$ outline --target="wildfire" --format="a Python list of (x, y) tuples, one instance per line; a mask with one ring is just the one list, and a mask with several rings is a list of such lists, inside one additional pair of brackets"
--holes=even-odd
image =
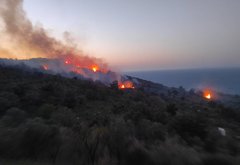
[(212, 98), (212, 92), (209, 90), (205, 90), (203, 93), (204, 98), (208, 99), (209, 100), (213, 99)]
[(93, 65), (95, 66), (91, 66), (93, 67), (91, 68), (93, 72), (97, 72), (99, 69), (97, 65)]
[(210, 99), (211, 99), (211, 94), (207, 94), (205, 97), (205, 98)]
[(84, 61), (78, 60), (80, 59), (76, 56), (70, 55), (72, 56), (69, 56), (65, 57), (64, 62), (64, 64), (70, 66), (74, 71), (77, 70), (84, 68), (86, 68), (94, 72), (98, 72), (99, 71), (103, 73), (104, 73), (108, 70), (106, 68), (102, 68), (102, 66), (100, 69), (99, 65), (90, 63), (93, 61)]
[(125, 89), (125, 85), (123, 83), (121, 86), (120, 84), (120, 89)]
[(135, 88), (133, 83), (131, 81), (127, 80), (128, 81), (120, 82), (118, 84), (119, 89), (134, 89)]
[(64, 64), (65, 63), (66, 64), (70, 64), (69, 60), (65, 60)]

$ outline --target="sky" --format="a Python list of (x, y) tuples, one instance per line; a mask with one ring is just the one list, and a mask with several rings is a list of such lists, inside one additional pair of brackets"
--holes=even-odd
[(51, 35), (61, 39), (62, 33), (66, 31), (70, 32), (75, 41), (83, 51), (92, 56), (104, 59), (111, 67), (123, 70), (145, 70), (162, 69), (195, 68), (236, 67), (240, 66), (240, 0), (133, 0), (24, 0), (24, 8), (29, 18), (35, 24), (40, 24), (49, 31)]

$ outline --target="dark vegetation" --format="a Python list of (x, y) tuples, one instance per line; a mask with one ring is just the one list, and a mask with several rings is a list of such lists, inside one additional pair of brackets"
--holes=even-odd
[[(85, 165), (193, 165), (227, 165), (240, 164), (239, 148), (240, 132), (240, 110), (228, 108), (218, 103), (209, 102), (203, 99), (195, 102), (192, 98), (197, 97), (192, 90), (187, 97), (176, 97), (177, 91), (171, 92), (167, 95), (158, 95), (144, 92), (141, 88), (123, 91), (116, 88), (114, 83), (110, 88), (98, 82), (94, 82), (85, 80), (69, 79), (56, 75), (49, 75), (34, 71), (29, 72), (12, 68), (0, 67), (0, 164), (30, 164)], [(222, 136), (217, 127), (225, 128), (227, 136)]]

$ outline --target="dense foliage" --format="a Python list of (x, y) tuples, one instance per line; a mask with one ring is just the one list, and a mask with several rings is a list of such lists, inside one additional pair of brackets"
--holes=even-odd
[[(119, 90), (113, 85), (108, 87), (100, 83), (87, 80), (70, 79), (55, 75), (49, 75), (34, 71), (27, 71), (10, 68), (0, 67), (0, 162), (14, 161), (19, 162), (25, 160), (35, 162), (45, 162), (46, 164), (69, 165), (81, 164), (86, 165), (179, 165), (225, 165), (240, 164), (239, 148), (240, 132), (240, 114), (238, 110), (228, 108), (223, 105), (205, 100), (197, 101), (192, 100), (190, 91), (187, 97), (174, 97), (170, 90), (168, 95), (158, 95), (144, 92), (141, 88), (130, 90)], [(224, 128), (226, 136), (221, 134), (219, 127)]]

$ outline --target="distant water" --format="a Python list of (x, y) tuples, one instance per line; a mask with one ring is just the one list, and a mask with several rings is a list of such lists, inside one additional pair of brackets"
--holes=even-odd
[(132, 76), (155, 82), (160, 83), (167, 86), (173, 87), (177, 87), (181, 86), (187, 89), (195, 88), (200, 89), (209, 88), (218, 91), (231, 94), (240, 94), (240, 68), (236, 68), (232, 69), (209, 69), (175, 70), (168, 70), (150, 71), (128, 72), (125, 74)]

